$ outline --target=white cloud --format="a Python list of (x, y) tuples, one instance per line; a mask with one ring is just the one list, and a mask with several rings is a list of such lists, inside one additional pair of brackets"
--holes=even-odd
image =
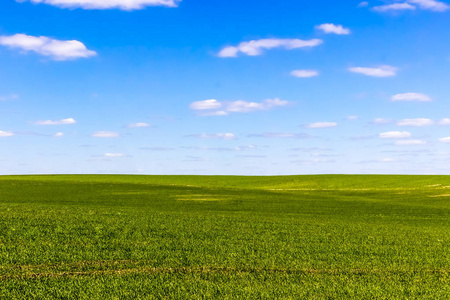
[(309, 124), (305, 127), (310, 128), (329, 128), (338, 126), (339, 125), (335, 122), (317, 122)]
[(282, 48), (288, 50), (307, 47), (315, 47), (323, 43), (323, 41), (319, 39), (304, 40), (298, 39), (275, 39), (267, 39), (253, 40), (246, 42), (242, 42), (237, 47), (229, 46), (222, 49), (218, 54), (219, 57), (236, 57), (240, 53), (242, 53), (250, 56), (254, 56), (261, 55), (264, 49)]
[(401, 94), (397, 94), (392, 96), (391, 99), (393, 101), (412, 101), (427, 102), (432, 101), (431, 97), (430, 97), (427, 95), (419, 93), (405, 93)]
[[(178, 2), (182, 0), (27, 0), (33, 3), (42, 3), (59, 7), (64, 8), (72, 8), (95, 9), (111, 9), (132, 10), (143, 9), (148, 6), (157, 6), (176, 7)], [(26, 0), (20, 0), (23, 1), (28, 1)]]
[(378, 6), (373, 7), (373, 10), (380, 12), (394, 11), (403, 10), (415, 10), (416, 8), (416, 7), (407, 3), (392, 3), (394, 4), (390, 4)]
[(346, 28), (345, 28), (341, 25), (336, 25), (331, 23), (327, 23), (325, 24), (317, 25), (316, 28), (317, 29), (321, 30), (326, 33), (329, 34), (333, 33), (334, 34), (343, 35), (347, 35), (351, 33), (350, 29)]
[(413, 126), (417, 127), (428, 126), (435, 124), (434, 123), (432, 120), (424, 118), (418, 118), (414, 119), (404, 119), (397, 122), (397, 125), (400, 126)]
[(443, 118), (445, 119), (441, 119), (439, 122), (439, 125), (450, 125), (450, 119), (448, 118)]
[(216, 139), (231, 140), (236, 139), (236, 136), (232, 133), (226, 133), (208, 134), (203, 133), (201, 134), (193, 134), (188, 136), (204, 139)]
[(319, 75), (319, 72), (314, 70), (294, 70), (289, 73), (293, 76), (301, 78), (305, 78), (314, 77)]
[(77, 122), (72, 118), (66, 118), (68, 119), (63, 119), (55, 121), (50, 120), (40, 121), (35, 122), (36, 125), (67, 125), (74, 124)]
[(302, 133), (292, 133), (272, 132), (264, 132), (266, 133), (256, 134), (252, 134), (248, 135), (248, 137), (252, 137), (271, 138), (309, 138), (310, 136), (306, 134)]
[(380, 138), (387, 139), (395, 139), (408, 138), (412, 136), (411, 133), (405, 131), (399, 132), (401, 131), (391, 131), (387, 132), (381, 133), (379, 135)]
[(88, 50), (84, 44), (75, 40), (58, 40), (43, 36), (36, 37), (23, 34), (17, 34), (10, 36), (0, 36), (0, 44), (12, 48), (18, 48), (24, 51), (32, 51), (44, 56), (48, 56), (55, 60), (69, 60), (79, 58), (87, 58), (98, 54), (94, 51)]
[(147, 123), (141, 122), (139, 122), (137, 123), (128, 124), (127, 127), (128, 128), (143, 128), (150, 127), (151, 125)]
[(418, 5), (421, 9), (430, 10), (434, 11), (441, 12), (447, 11), (450, 7), (449, 5), (443, 2), (434, 0), (408, 0), (409, 3), (412, 3)]
[(65, 135), (61, 132), (58, 132), (52, 136), (57, 137), (61, 137)]
[(99, 131), (92, 134), (91, 135), (92, 137), (105, 138), (115, 138), (120, 137), (119, 133), (115, 132), (105, 131)]
[(222, 105), (223, 104), (215, 99), (208, 99), (210, 100), (206, 100), (193, 102), (190, 104), (190, 108), (194, 110), (202, 110), (219, 109)]
[(427, 142), (422, 140), (400, 140), (395, 142), (395, 145), (423, 145), (427, 144)]
[(365, 7), (369, 6), (369, 2), (365, 1), (361, 2), (360, 2), (357, 7), (362, 8), (360, 7)]
[(125, 157), (126, 155), (122, 153), (105, 153), (104, 156), (108, 158), (114, 158), (121, 157)]
[[(247, 113), (248, 112), (267, 110), (288, 105), (290, 103), (287, 101), (281, 100), (277, 98), (272, 99), (267, 99), (261, 102), (252, 102), (240, 100), (236, 101), (228, 101), (220, 102), (214, 99), (207, 100), (194, 102), (190, 104), (190, 108), (194, 110), (203, 111), (207, 111), (200, 114), (202, 116), (221, 116), (226, 115), (231, 112)], [(221, 108), (218, 112), (213, 110)]]
[(351, 116), (347, 116), (346, 119), (349, 120), (358, 120), (359, 118), (360, 117), (353, 115), (349, 115)]
[(14, 135), (14, 134), (13, 132), (5, 131), (0, 131), (0, 137), (9, 137)]
[(367, 76), (378, 77), (388, 77), (395, 76), (397, 71), (397, 68), (390, 66), (384, 65), (386, 66), (381, 66), (377, 68), (359, 67), (355, 67), (349, 68), (349, 71), (356, 73), (359, 73)]
[(443, 137), (445, 138), (441, 138), (440, 137), (439, 142), (446, 143), (450, 143), (450, 137)]
[(372, 123), (378, 125), (383, 125), (391, 123), (392, 121), (388, 119), (382, 118), (377, 118), (373, 120)]

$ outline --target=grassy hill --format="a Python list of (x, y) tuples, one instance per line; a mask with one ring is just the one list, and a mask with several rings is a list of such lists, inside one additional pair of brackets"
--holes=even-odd
[(51, 176), (0, 176), (0, 299), (7, 299), (98, 299), (155, 298), (182, 299), (297, 298), (320, 299), (450, 299), (450, 176), (327, 175), (262, 177), (222, 176), (143, 176), (109, 175), (55, 175)]

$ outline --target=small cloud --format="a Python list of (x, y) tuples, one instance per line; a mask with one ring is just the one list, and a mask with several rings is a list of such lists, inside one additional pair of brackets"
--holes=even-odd
[(391, 97), (391, 101), (412, 101), (427, 102), (432, 101), (431, 97), (430, 97), (427, 95), (419, 93), (405, 93), (401, 94), (398, 94), (394, 95)]
[(407, 145), (423, 145), (427, 144), (427, 142), (422, 140), (400, 140), (395, 142), (395, 145), (402, 145), (400, 146)]
[(62, 137), (65, 135), (61, 132), (59, 132), (53, 135), (55, 137)]
[(120, 137), (119, 133), (115, 132), (107, 131), (99, 131), (92, 134), (91, 133), (91, 137), (104, 138), (116, 138)]
[(393, 121), (392, 120), (383, 118), (378, 118), (374, 119), (371, 123), (377, 125), (384, 125), (389, 124)]
[(79, 58), (87, 58), (98, 54), (94, 51), (88, 50), (84, 44), (75, 40), (58, 40), (43, 36), (36, 37), (23, 34), (16, 34), (11, 36), (0, 36), (0, 45), (6, 46), (12, 48), (17, 48), (26, 52), (32, 51), (41, 55), (51, 57), (52, 59), (61, 61)]
[(267, 133), (256, 134), (252, 134), (248, 135), (248, 137), (252, 137), (271, 138), (307, 138), (311, 137), (307, 134), (301, 133), (289, 133), (269, 132), (265, 132)]
[(446, 143), (450, 143), (450, 137), (443, 137), (445, 138), (441, 138), (440, 137), (439, 142)]
[(306, 125), (307, 128), (330, 128), (338, 126), (338, 123), (334, 122), (317, 122), (313, 123)]
[(418, 5), (421, 9), (434, 11), (439, 12), (444, 12), (450, 9), (449, 5), (443, 2), (434, 0), (408, 0), (409, 3), (412, 3)]
[(439, 122), (439, 125), (450, 125), (450, 119), (448, 118), (443, 118), (445, 119), (441, 119)]
[(369, 2), (365, 1), (361, 2), (360, 2), (357, 7), (360, 8), (369, 6)]
[(428, 126), (435, 124), (434, 123), (432, 120), (424, 118), (418, 118), (414, 119), (404, 119), (397, 122), (397, 125), (400, 126), (413, 126), (417, 127)]
[(349, 120), (357, 120), (360, 118), (358, 116), (350, 115), (352, 116), (347, 116), (346, 119)]
[(322, 30), (325, 33), (329, 34), (346, 35), (350, 34), (351, 33), (350, 29), (346, 28), (345, 28), (341, 25), (336, 25), (331, 23), (328, 23), (324, 24), (318, 25), (317, 24), (316, 29)]
[(374, 11), (381, 12), (395, 11), (406, 10), (415, 10), (416, 8), (416, 7), (407, 3), (394, 3), (392, 4), (385, 4), (387, 5), (376, 6), (372, 8)]
[(367, 76), (376, 77), (391, 77), (396, 75), (397, 69), (397, 68), (390, 66), (384, 65), (386, 66), (381, 66), (377, 68), (359, 67), (355, 67), (349, 68), (349, 71), (352, 72), (362, 74)]
[(139, 149), (143, 150), (156, 151), (170, 151), (175, 150), (175, 148), (169, 147), (164, 147), (159, 146), (155, 147), (140, 147)]
[(314, 70), (292, 70), (290, 74), (295, 77), (303, 78), (307, 78), (314, 77), (319, 75), (319, 72)]
[(194, 110), (207, 110), (218, 109), (222, 107), (222, 103), (218, 101), (215, 99), (210, 99), (208, 100), (207, 100), (192, 102), (189, 107)]
[(222, 49), (218, 54), (219, 57), (236, 57), (240, 53), (251, 56), (255, 56), (263, 54), (263, 50), (278, 48), (289, 50), (307, 47), (315, 47), (323, 43), (323, 41), (319, 39), (306, 40), (296, 39), (275, 39), (268, 39), (252, 40), (247, 42), (243, 42), (236, 46), (229, 46)]
[(72, 118), (66, 118), (68, 119), (63, 119), (54, 121), (50, 120), (40, 121), (35, 122), (36, 125), (67, 125), (74, 124), (77, 122)]
[(381, 133), (379, 135), (380, 138), (385, 139), (396, 139), (409, 138), (412, 136), (411, 133), (404, 131), (391, 131), (387, 132)]
[(13, 132), (5, 131), (0, 131), (0, 137), (9, 137), (14, 136), (14, 133)]
[(114, 9), (118, 9), (127, 11), (144, 9), (148, 6), (156, 6), (177, 7), (178, 2), (181, 2), (181, 0), (105, 0), (40, 0), (15, 0), (19, 2), (30, 1), (36, 4), (42, 3), (62, 8), (70, 8), (68, 9), (80, 8), (88, 10), (99, 9), (97, 10)]
[(151, 125), (147, 123), (141, 122), (137, 123), (135, 123), (129, 124), (127, 126), (127, 128), (143, 128), (150, 127)]
[[(232, 112), (245, 113), (256, 111), (270, 110), (271, 109), (288, 105), (290, 103), (287, 101), (281, 100), (277, 98), (273, 99), (267, 99), (261, 102), (252, 102), (240, 100), (236, 101), (228, 101), (220, 102), (214, 99), (207, 100), (194, 102), (190, 104), (190, 109), (201, 111), (206, 111), (199, 114), (199, 115), (204, 116), (222, 116)], [(222, 110), (213, 111), (219, 108)]]
[(226, 133), (208, 134), (203, 133), (201, 134), (192, 134), (187, 136), (192, 137), (204, 139), (216, 139), (231, 140), (236, 139), (236, 136), (232, 133)]
[(126, 155), (122, 153), (106, 153), (105, 152), (104, 157), (108, 158), (112, 158), (125, 157)]

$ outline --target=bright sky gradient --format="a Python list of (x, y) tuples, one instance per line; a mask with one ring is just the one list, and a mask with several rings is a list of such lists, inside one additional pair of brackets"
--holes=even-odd
[(253, 175), (350, 173), (450, 174), (450, 2), (431, 0), (355, 1), (307, 0), (232, 0), (222, 1), (198, 0), (1, 0), (0, 6), (0, 174), (77, 173), (178, 174), (237, 174)]

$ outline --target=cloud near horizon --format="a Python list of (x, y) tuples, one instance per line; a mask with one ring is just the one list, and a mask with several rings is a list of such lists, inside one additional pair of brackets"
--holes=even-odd
[(273, 38), (271, 39), (267, 39), (253, 40), (246, 42), (242, 42), (237, 46), (228, 46), (222, 49), (218, 54), (219, 57), (237, 57), (239, 53), (241, 53), (250, 56), (257, 56), (262, 54), (264, 50), (279, 48), (287, 50), (309, 47), (315, 47), (320, 45), (324, 42), (319, 39), (304, 40), (298, 39), (281, 39)]
[(225, 133), (209, 134), (204, 133), (200, 134), (194, 134), (188, 135), (188, 137), (192, 137), (204, 139), (217, 139), (228, 140), (232, 140), (236, 139), (236, 136), (232, 133)]
[(44, 56), (48, 56), (54, 60), (60, 61), (71, 60), (79, 58), (89, 58), (98, 54), (94, 51), (88, 50), (84, 44), (75, 40), (58, 40), (43, 36), (36, 37), (23, 34), (17, 34), (10, 36), (0, 36), (0, 45), (6, 46), (10, 48), (17, 48), (26, 52), (34, 52)]
[(98, 132), (94, 132), (92, 135), (91, 133), (91, 137), (102, 138), (116, 138), (120, 137), (120, 134), (116, 132), (106, 131), (99, 131)]
[(311, 123), (305, 126), (308, 128), (328, 128), (337, 127), (338, 125), (338, 123), (334, 122), (314, 122), (316, 123)]
[(380, 138), (385, 139), (399, 139), (408, 138), (412, 136), (411, 133), (405, 131), (399, 132), (401, 131), (391, 131), (387, 132), (381, 133), (379, 135)]
[(18, 2), (23, 2), (27, 1), (31, 2), (35, 4), (41, 4), (39, 3), (55, 6), (61, 8), (80, 8), (88, 10), (116, 9), (125, 10), (127, 11), (144, 9), (149, 6), (154, 6), (177, 7), (180, 0), (15, 0)]
[(295, 77), (303, 78), (307, 78), (314, 77), (319, 75), (319, 72), (315, 70), (292, 70), (290, 74)]

